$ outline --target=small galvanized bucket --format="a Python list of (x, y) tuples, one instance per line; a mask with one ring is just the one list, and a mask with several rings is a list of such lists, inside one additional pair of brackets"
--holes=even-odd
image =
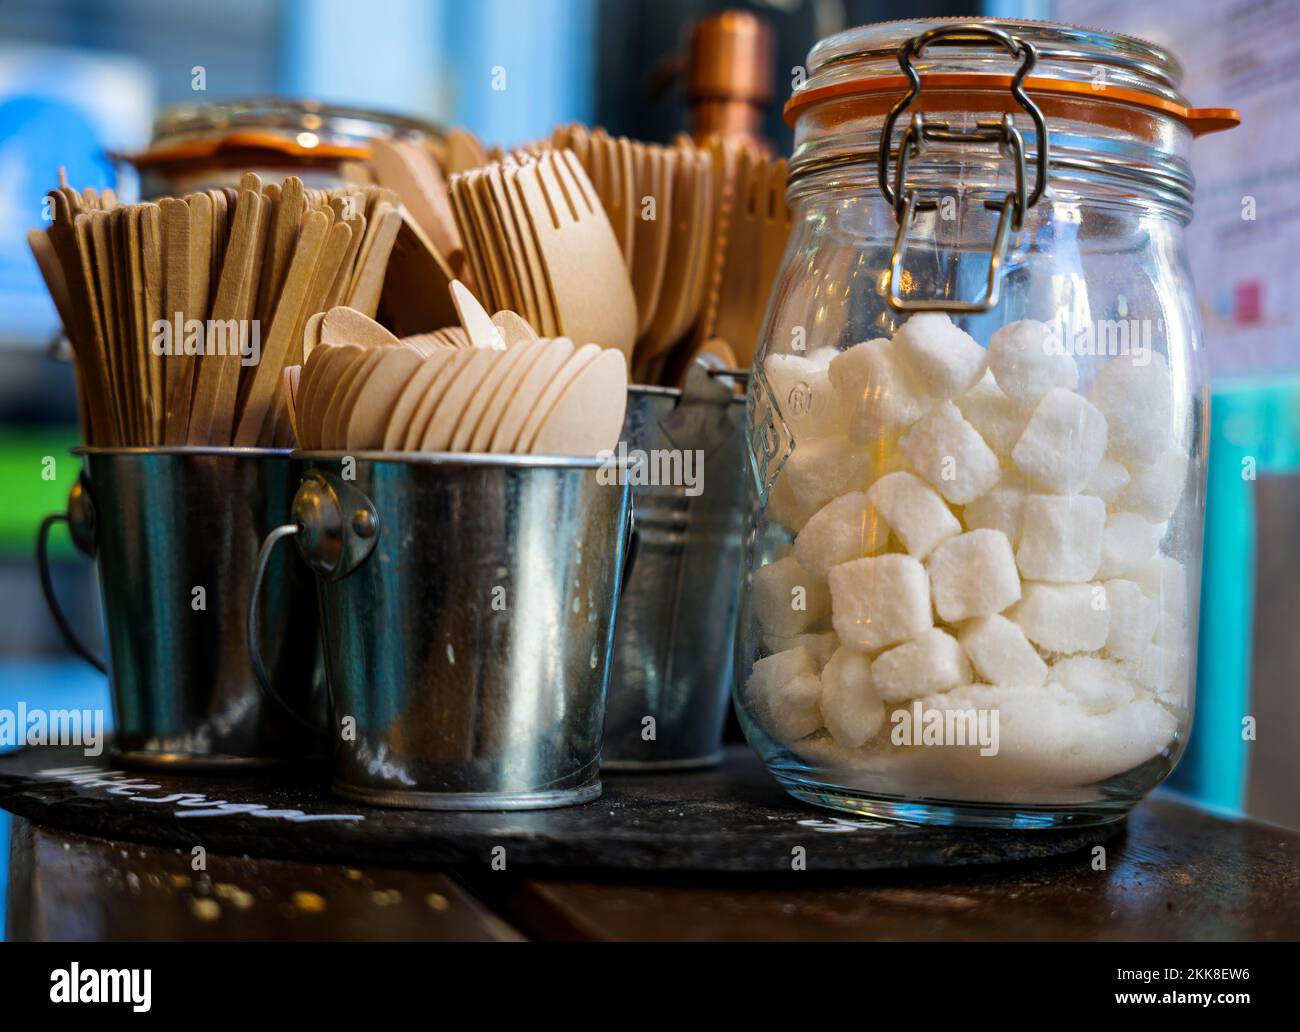
[[(265, 566), (278, 540), (293, 536), (303, 559), (318, 575), (322, 640), (333, 719), (334, 791), (345, 797), (374, 804), (429, 809), (478, 810), (544, 808), (587, 802), (600, 794), (599, 763), (612, 638), (629, 513), (629, 493), (598, 459), (374, 452), (356, 454), (304, 453), (307, 471), (294, 502), (292, 520), (268, 535), (260, 561)], [(256, 596), (249, 621), (259, 620)]]
[(666, 770), (704, 767), (718, 763), (729, 698), (741, 573), (744, 491), (744, 397), (734, 394), (735, 377), (693, 362), (683, 388), (631, 387), (619, 458), (642, 470), (632, 474), (636, 523), (631, 570), (620, 604), (602, 766), (612, 770)]
[[(154, 448), (77, 448), (84, 468), (70, 495), (67, 512), (47, 516), (39, 531), (37, 550), (42, 584), (52, 614), (74, 651), (111, 677), (116, 760), (132, 766), (206, 769), (255, 765), (306, 755), (320, 747), (293, 715), (309, 710), (318, 668), (315, 587), (311, 576), (285, 557), (266, 572), (268, 598), (257, 628), (261, 639), (273, 644), (264, 657), (267, 673), (290, 711), (268, 705), (251, 671), (246, 636), (246, 617), (258, 547), (267, 531), (286, 521), (303, 466), (285, 451), (245, 448), (162, 447)], [(66, 521), (79, 550), (97, 559), (110, 663), (95, 656), (78, 640), (55, 599), (48, 565), (48, 534), (55, 523)]]

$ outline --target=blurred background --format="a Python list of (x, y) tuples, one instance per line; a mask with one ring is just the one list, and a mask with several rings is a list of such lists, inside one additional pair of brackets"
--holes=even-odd
[[(7, 0), (0, 7), (0, 510), (0, 706), (109, 706), (105, 680), (67, 653), (41, 598), (32, 554), (36, 528), (43, 514), (62, 509), (80, 464), (66, 450), (75, 443), (76, 404), (70, 367), (50, 358), (59, 325), (25, 241), (62, 164), (73, 186), (113, 187), (131, 200), (135, 174), (113, 157), (148, 145), (154, 120), (168, 106), (267, 96), (307, 98), (467, 127), (487, 143), (520, 144), (575, 119), (639, 139), (665, 142), (687, 126), (687, 52), (692, 23), (730, 7), (763, 18), (770, 30), (770, 102), (759, 104), (760, 129), (781, 153), (790, 147), (779, 109), (808, 50), (817, 39), (856, 24), (904, 17), (974, 15), (1041, 18), (1131, 33), (1172, 48), (1187, 68), (1184, 91), (1196, 104), (1238, 106), (1242, 128), (1195, 144), (1197, 196), (1191, 243), (1213, 374), (1212, 444), (1196, 719), (1191, 747), (1167, 788), (1220, 810), (1300, 827), (1295, 756), (1300, 747), (1300, 534), (1300, 341), (1289, 299), (1300, 295), (1294, 251), (1300, 212), (1300, 82), (1292, 73), (1300, 51), (1300, 5), (1293, 0), (1160, 0), (998, 0), (982, 3), (903, 3), (874, 0), (767, 0), (747, 3), (692, 0), (269, 0)], [(78, 627), (93, 642), (99, 623), (92, 569), (60, 538), (55, 586)], [(5, 883), (5, 826), (0, 823), (0, 895)], [(1260, 217), (1243, 222), (1242, 204), (1252, 197)], [(1256, 741), (1241, 734), (1245, 716), (1256, 717)]]

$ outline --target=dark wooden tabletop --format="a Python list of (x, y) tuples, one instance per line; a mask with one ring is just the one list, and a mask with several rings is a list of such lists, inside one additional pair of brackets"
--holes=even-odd
[(9, 939), (527, 940), (844, 940), (877, 939), (1292, 940), (1300, 938), (1300, 834), (1248, 821), (1229, 821), (1169, 799), (1154, 799), (1136, 809), (1122, 837), (1056, 858), (908, 872), (824, 875), (804, 870), (775, 875), (521, 877), (504, 872), (355, 867), (243, 856), (205, 855), (199, 872), (190, 852), (65, 832), (22, 817), (14, 820), (7, 926)]

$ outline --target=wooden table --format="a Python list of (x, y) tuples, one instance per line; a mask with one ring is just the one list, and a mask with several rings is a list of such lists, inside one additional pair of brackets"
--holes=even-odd
[(479, 866), (436, 869), (326, 863), (207, 853), (200, 873), (190, 851), (61, 830), (32, 814), (15, 818), (6, 934), (13, 940), (176, 939), (694, 940), (1023, 939), (1293, 940), (1300, 937), (1300, 834), (1253, 822), (1225, 820), (1170, 799), (1157, 798), (1137, 808), (1122, 836), (1054, 858), (912, 871), (680, 875), (627, 873), (533, 876)]

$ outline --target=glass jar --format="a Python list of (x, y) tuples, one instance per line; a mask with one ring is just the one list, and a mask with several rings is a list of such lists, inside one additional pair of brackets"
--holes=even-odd
[(988, 826), (1050, 826), (1116, 820), (1171, 771), (1190, 732), (1203, 516), (1208, 397), (1201, 330), (1183, 235), (1193, 204), (1188, 154), (1193, 136), (1236, 124), (1235, 111), (1191, 109), (1177, 91), (1181, 70), (1173, 57), (1136, 39), (1039, 22), (902, 22), (856, 28), (818, 43), (786, 113), (796, 129), (788, 193), (794, 229), (767, 308), (748, 403), (751, 476), (745, 585), (734, 694), (745, 733), (779, 781), (799, 799), (887, 819)]
[(250, 170), (271, 181), (297, 174), (308, 187), (327, 189), (345, 184), (344, 164), (369, 160), (372, 139), (406, 139), (419, 144), (433, 144), (441, 138), (438, 130), (430, 124), (409, 117), (280, 97), (178, 105), (164, 111), (155, 121), (149, 148), (128, 158), (140, 176), (140, 197), (182, 196), (196, 190), (238, 186), (241, 175)]

